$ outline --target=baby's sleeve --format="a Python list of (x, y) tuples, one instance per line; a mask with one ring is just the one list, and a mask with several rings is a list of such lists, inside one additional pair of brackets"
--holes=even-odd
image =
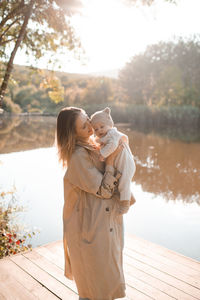
[(105, 158), (107, 157), (117, 149), (119, 143), (119, 139), (118, 139), (114, 136), (109, 136), (105, 144), (105, 146), (103, 146), (100, 150), (100, 154)]

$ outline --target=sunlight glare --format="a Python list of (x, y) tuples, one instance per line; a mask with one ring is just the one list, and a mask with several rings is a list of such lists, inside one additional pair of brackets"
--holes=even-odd
[(100, 1), (96, 0), (90, 1), (88, 0), (83, 12), (83, 17), (77, 16), (73, 18), (73, 24), (80, 36), (83, 46), (85, 49), (88, 56), (88, 71), (99, 69), (103, 70), (116, 68), (116, 60), (118, 67), (123, 66), (129, 57), (139, 50), (144, 48), (145, 44), (144, 34), (146, 30), (146, 26), (145, 22), (142, 22), (142, 17), (139, 11), (133, 7), (132, 8), (124, 6), (121, 1), (113, 0), (108, 1), (104, 0)]
[[(170, 4), (163, 0), (158, 0), (150, 7), (146, 7), (142, 6), (138, 7), (125, 5), (122, 0), (84, 0), (84, 6), (80, 14), (71, 16), (71, 23), (80, 39), (86, 54), (86, 58), (82, 58), (80, 61), (74, 58), (73, 52), (65, 51), (64, 54), (58, 53), (53, 53), (53, 61), (57, 61), (61, 67), (60, 71), (68, 72), (81, 73), (101, 72), (109, 70), (119, 70), (135, 55), (144, 51), (147, 45), (169, 40), (175, 36), (189, 36), (192, 34), (199, 33), (200, 23), (199, 13), (200, 7), (200, 1), (192, 0), (180, 0), (177, 5)], [(27, 58), (28, 62), (25, 61), (26, 57), (25, 51), (21, 50), (16, 56), (15, 62), (21, 64), (28, 64), (31, 58)], [(40, 58), (37, 62), (38, 67), (45, 68), (49, 57), (47, 53), (44, 57)]]
[[(82, 16), (73, 16), (72, 21), (74, 26), (81, 38), (82, 44), (85, 49), (88, 59), (87, 65), (81, 69), (87, 72), (122, 68), (129, 60), (132, 56), (145, 50), (147, 45), (157, 43), (162, 40), (168, 40), (172, 38), (176, 35), (182, 36), (189, 35), (198, 31), (200, 20), (194, 8), (197, 3), (193, 0), (189, 3), (185, 0), (180, 1), (177, 6), (163, 1), (157, 1), (150, 7), (139, 6), (139, 8), (134, 6), (127, 6), (120, 0), (86, 0)], [(186, 22), (192, 10), (194, 18), (190, 18), (190, 22)]]

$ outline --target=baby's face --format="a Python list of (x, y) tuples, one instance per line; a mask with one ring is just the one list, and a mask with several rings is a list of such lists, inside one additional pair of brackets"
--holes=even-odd
[(101, 122), (98, 122), (94, 124), (91, 124), (94, 130), (95, 135), (100, 138), (106, 135), (109, 129), (111, 129), (111, 127)]

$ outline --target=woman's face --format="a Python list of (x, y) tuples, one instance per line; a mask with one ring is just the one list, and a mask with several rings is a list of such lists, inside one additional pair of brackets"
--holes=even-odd
[(91, 125), (90, 122), (89, 118), (86, 113), (82, 112), (80, 112), (76, 120), (76, 135), (77, 139), (82, 140), (86, 140), (93, 134), (93, 130)]

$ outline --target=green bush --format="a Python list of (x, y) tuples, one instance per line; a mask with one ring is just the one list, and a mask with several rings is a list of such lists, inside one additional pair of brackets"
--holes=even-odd
[(16, 103), (15, 103), (10, 99), (12, 98), (6, 97), (4, 99), (3, 106), (2, 108), (7, 112), (11, 113), (15, 113), (17, 114), (22, 112), (22, 110), (20, 106)]

